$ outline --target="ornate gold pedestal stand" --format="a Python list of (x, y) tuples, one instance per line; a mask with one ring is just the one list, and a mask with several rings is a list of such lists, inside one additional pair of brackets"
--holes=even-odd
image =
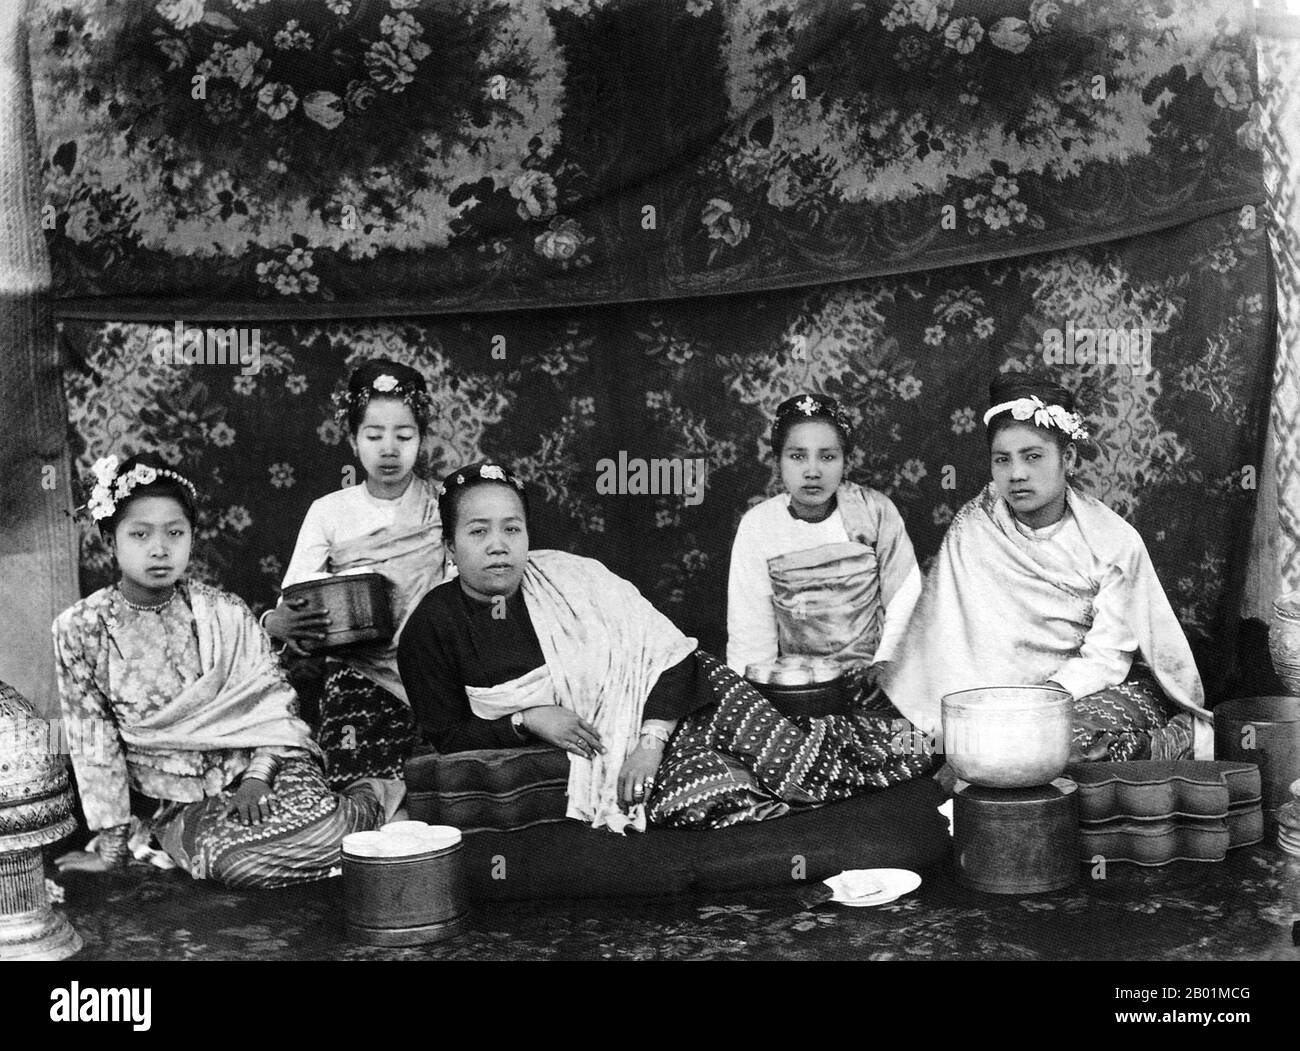
[(65, 918), (51, 910), (46, 891), (41, 847), (67, 836), (75, 827), (65, 756), (54, 753), (46, 722), (36, 719), (26, 699), (0, 681), (0, 960), (60, 960), (73, 954), (82, 947), (82, 940)]

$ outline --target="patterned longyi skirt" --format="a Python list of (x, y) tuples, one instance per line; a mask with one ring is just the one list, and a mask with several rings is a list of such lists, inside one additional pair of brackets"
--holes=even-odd
[(326, 776), (331, 787), (337, 792), (362, 777), (390, 780), (403, 778), (405, 762), (410, 757), (416, 741), (413, 714), (404, 701), (345, 663), (330, 660), (321, 704), (321, 722), (317, 737), (325, 756)]
[(1148, 669), (1139, 665), (1134, 667), (1124, 682), (1075, 700), (1072, 734), (1072, 757), (1086, 761), (1172, 760), (1190, 758), (1193, 753), (1193, 717), (1177, 708), (1165, 695)]
[(281, 766), (270, 793), (272, 818), (257, 825), (245, 825), (228, 814), (233, 790), (193, 803), (166, 802), (153, 822), (154, 834), (167, 854), (195, 879), (210, 879), (235, 888), (270, 888), (321, 880), (339, 872), (342, 837), (352, 832), (377, 828), (384, 820), (384, 809), (370, 787), (362, 785), (345, 795), (335, 795), (327, 786), (319, 764), (313, 759), (290, 759)]
[(854, 708), (849, 715), (787, 718), (747, 681), (703, 650), (695, 652), (716, 700), (683, 719), (667, 745), (650, 802), (648, 817), (652, 823), (677, 827), (716, 828), (782, 816), (795, 808), (812, 807), (900, 783), (925, 774), (935, 761), (928, 751), (909, 747), (910, 735), (899, 735), (879, 713)]

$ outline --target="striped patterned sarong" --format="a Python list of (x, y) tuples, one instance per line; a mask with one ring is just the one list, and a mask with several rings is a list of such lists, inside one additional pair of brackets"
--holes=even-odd
[(154, 833), (165, 851), (195, 879), (211, 879), (236, 888), (271, 888), (324, 879), (339, 872), (342, 838), (351, 832), (377, 828), (385, 820), (382, 805), (372, 792), (364, 787), (342, 797), (330, 791), (318, 763), (309, 759), (286, 760), (277, 775), (271, 792), (272, 818), (262, 824), (247, 826), (226, 814), (233, 791), (192, 803), (168, 802), (154, 821)]
[(650, 803), (649, 818), (652, 823), (680, 827), (715, 828), (783, 816), (793, 808), (817, 806), (876, 788), (885, 788), (927, 773), (934, 758), (900, 746), (880, 720), (861, 713), (815, 717), (786, 718), (747, 681), (710, 655), (698, 650), (696, 655), (717, 700), (684, 719), (667, 746)]
[(1139, 665), (1134, 667), (1125, 682), (1075, 700), (1072, 733), (1072, 752), (1085, 761), (1173, 760), (1191, 758), (1193, 754), (1192, 716), (1169, 701), (1148, 669)]

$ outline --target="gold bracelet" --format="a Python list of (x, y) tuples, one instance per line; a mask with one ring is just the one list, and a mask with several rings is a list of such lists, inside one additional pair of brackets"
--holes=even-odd
[(261, 780), (269, 786), (273, 785), (280, 764), (278, 757), (271, 755), (257, 756), (250, 760), (240, 780), (248, 779)]
[(129, 854), (128, 846), (130, 826), (128, 822), (127, 824), (113, 826), (100, 830), (98, 836), (99, 840), (97, 852), (107, 865), (111, 867), (117, 867), (125, 863)]

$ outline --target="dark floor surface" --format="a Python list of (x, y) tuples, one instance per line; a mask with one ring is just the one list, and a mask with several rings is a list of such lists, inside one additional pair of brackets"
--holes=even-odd
[(1300, 916), (1300, 860), (1263, 844), (1235, 851), (1223, 863), (1177, 863), (1153, 870), (1114, 864), (1103, 881), (1083, 876), (1072, 889), (1025, 897), (987, 895), (958, 887), (948, 869), (927, 872), (919, 890), (883, 907), (857, 909), (828, 904), (805, 910), (790, 889), (724, 893), (705, 899), (591, 900), (498, 904), (475, 910), (469, 931), (441, 944), (399, 950), (354, 945), (344, 938), (342, 880), (277, 891), (237, 892), (139, 864), (118, 875), (70, 873), (57, 877), (67, 894), (62, 909), (84, 938), (83, 960), (348, 960), (425, 959), (446, 960), (725, 959), (1300, 960), (1292, 931)]
[[(65, 912), (86, 942), (77, 960), (250, 960), (419, 959), (450, 960), (716, 959), (1299, 960), (1300, 861), (1267, 844), (1233, 851), (1223, 863), (1175, 863), (1158, 869), (1112, 864), (1105, 880), (1093, 880), (1082, 866), (1080, 882), (1072, 889), (1025, 897), (1002, 897), (958, 887), (949, 866), (925, 872), (921, 888), (889, 905), (862, 910), (827, 904), (807, 911), (791, 889), (721, 893), (702, 898), (587, 900), (495, 904), (474, 910), (468, 932), (445, 943), (406, 949), (384, 949), (351, 944), (344, 936), (341, 880), (279, 891), (239, 892), (137, 864), (118, 876), (70, 873), (56, 878), (66, 891)], [(1267, 625), (1250, 619), (1241, 624), (1235, 659), (1217, 664), (1234, 672), (1210, 692), (1217, 697), (1285, 693), (1268, 662)]]

